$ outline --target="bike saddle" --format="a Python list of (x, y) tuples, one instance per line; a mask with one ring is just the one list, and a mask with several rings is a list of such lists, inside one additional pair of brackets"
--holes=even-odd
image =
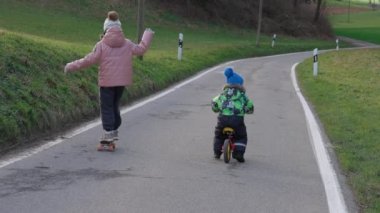
[(224, 127), (222, 132), (224, 133), (222, 134), (233, 134), (234, 133), (234, 129), (230, 127)]

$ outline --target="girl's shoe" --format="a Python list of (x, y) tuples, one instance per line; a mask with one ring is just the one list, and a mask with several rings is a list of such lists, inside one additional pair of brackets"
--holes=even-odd
[(118, 134), (118, 130), (114, 130), (113, 132), (112, 130), (112, 134), (113, 140), (119, 140)]
[(107, 142), (111, 142), (114, 141), (113, 131), (104, 131), (104, 133), (101, 139), (101, 141)]

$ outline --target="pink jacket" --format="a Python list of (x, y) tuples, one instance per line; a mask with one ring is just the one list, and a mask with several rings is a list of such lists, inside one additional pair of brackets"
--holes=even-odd
[(133, 73), (132, 66), (132, 55), (143, 55), (149, 48), (154, 32), (146, 30), (143, 35), (142, 40), (138, 45), (125, 38), (121, 28), (117, 27), (111, 27), (106, 33), (102, 39), (95, 46), (92, 52), (87, 55), (83, 58), (67, 64), (65, 68), (68, 72), (70, 72), (89, 67), (94, 64), (99, 64), (98, 81), (98, 85), (102, 87), (125, 86), (132, 84), (132, 77)]

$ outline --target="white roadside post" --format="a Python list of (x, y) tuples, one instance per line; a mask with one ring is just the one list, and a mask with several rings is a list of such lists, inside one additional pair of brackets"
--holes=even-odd
[(337, 37), (336, 42), (336, 50), (339, 50), (339, 39)]
[(183, 43), (183, 34), (181, 33), (179, 33), (179, 37), (178, 50), (178, 60), (182, 60)]
[(276, 34), (274, 34), (272, 40), (272, 49), (274, 47), (276, 39)]
[(313, 54), (313, 63), (314, 61), (313, 66), (313, 73), (314, 77), (316, 77), (318, 73), (318, 48), (315, 48)]

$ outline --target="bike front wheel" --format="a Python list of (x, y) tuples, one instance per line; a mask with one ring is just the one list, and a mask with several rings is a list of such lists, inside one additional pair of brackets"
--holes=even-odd
[(226, 139), (224, 142), (223, 147), (223, 151), (224, 149), (223, 153), (224, 161), (225, 163), (229, 163), (229, 160), (230, 162), (232, 152), (230, 140)]

